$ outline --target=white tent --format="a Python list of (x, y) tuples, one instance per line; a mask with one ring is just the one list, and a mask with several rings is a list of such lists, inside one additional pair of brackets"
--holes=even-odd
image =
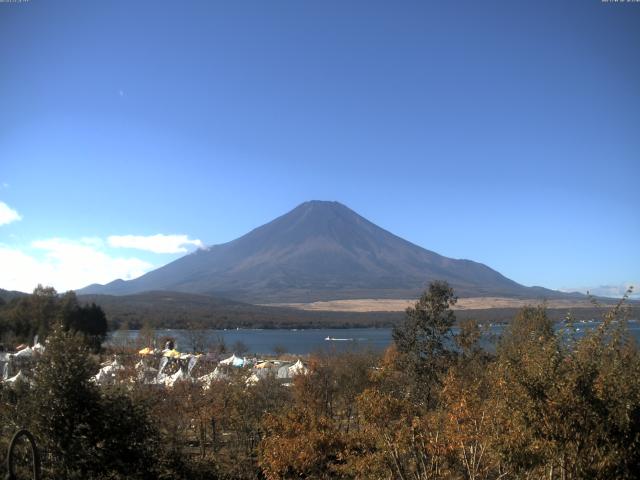
[(275, 361), (269, 360), (264, 360), (266, 361), (262, 361), (256, 362), (255, 369), (277, 369), (278, 365)]
[(156, 368), (146, 365), (143, 360), (140, 360), (135, 366), (138, 381), (142, 382), (146, 384), (151, 384), (155, 383), (155, 379), (158, 372)]
[(196, 365), (199, 357), (201, 356), (197, 355), (192, 355), (190, 359), (187, 368), (187, 375), (190, 376), (193, 369)]
[(27, 346), (27, 347), (21, 350), (14, 354), (14, 358), (25, 358), (32, 357), (34, 352), (32, 348)]
[(164, 384), (169, 387), (173, 387), (176, 382), (181, 381), (186, 379), (186, 377), (182, 369), (178, 369), (174, 374), (167, 376), (164, 377)]
[(220, 361), (219, 363), (223, 365), (229, 365), (237, 367), (242, 367), (246, 364), (246, 359), (239, 357), (237, 357), (234, 353), (232, 356), (226, 359)]
[(116, 361), (118, 360), (114, 360), (111, 364), (102, 367), (94, 377), (92, 377), (95, 382), (99, 384), (110, 384), (114, 383), (117, 372), (125, 368)]
[(158, 376), (163, 373), (164, 369), (168, 363), (169, 361), (168, 357), (162, 357), (158, 369)]
[(298, 359), (297, 362), (288, 369), (289, 371), (290, 376), (301, 375), (299, 374), (305, 375), (309, 372), (308, 368), (302, 363), (300, 359)]
[(26, 381), (26, 376), (22, 373), (21, 369), (16, 375), (5, 380), (5, 382), (10, 384), (14, 384), (19, 381)]
[(103, 367), (112, 366), (116, 366), (116, 367), (121, 365), (116, 355), (114, 355), (112, 360), (111, 361), (107, 360), (100, 365)]
[(213, 371), (208, 374), (202, 376), (198, 378), (198, 381), (202, 383), (205, 390), (210, 388), (211, 384), (213, 381), (226, 378), (226, 374), (222, 372), (216, 367)]
[(253, 369), (253, 375), (260, 379), (264, 379), (270, 376), (275, 377), (277, 376), (278, 368), (276, 367), (274, 368), (269, 368)]
[(284, 364), (278, 368), (276, 378), (281, 379), (287, 379), (291, 377), (291, 374), (289, 370), (292, 365), (290, 364)]

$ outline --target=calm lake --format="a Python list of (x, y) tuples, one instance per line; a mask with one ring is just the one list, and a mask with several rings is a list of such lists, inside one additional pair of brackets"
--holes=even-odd
[[(307, 354), (317, 351), (342, 351), (352, 349), (370, 349), (378, 351), (385, 349), (392, 341), (391, 328), (356, 328), (352, 329), (251, 329), (229, 330), (200, 330), (194, 331), (177, 329), (155, 330), (155, 336), (159, 340), (167, 336), (175, 339), (177, 349), (183, 352), (210, 350), (222, 341), (230, 353), (236, 345), (240, 343), (245, 346), (247, 352), (258, 354), (272, 354), (278, 351), (296, 354)], [(107, 341), (108, 344), (118, 344), (129, 343), (134, 344), (139, 334), (137, 330), (111, 332)], [(493, 341), (504, 329), (504, 325), (492, 325), (483, 339), (484, 346), (490, 349)], [(587, 331), (597, 326), (599, 322), (576, 323), (577, 337), (581, 336)], [(632, 320), (629, 324), (630, 333), (640, 342), (640, 323)], [(557, 328), (561, 328), (562, 324), (557, 324)]]

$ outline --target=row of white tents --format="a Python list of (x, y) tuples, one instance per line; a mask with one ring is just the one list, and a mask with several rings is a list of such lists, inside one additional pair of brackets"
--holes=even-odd
[[(139, 352), (141, 359), (135, 366), (135, 375), (129, 381), (171, 387), (182, 381), (198, 382), (206, 389), (210, 388), (213, 382), (230, 378), (236, 369), (242, 370), (246, 375), (246, 382), (248, 386), (267, 378), (274, 378), (286, 384), (295, 376), (307, 374), (309, 370), (299, 358), (296, 362), (277, 360), (261, 360), (233, 355), (226, 358), (212, 362), (208, 355), (178, 353), (174, 348), (156, 351), (146, 347)], [(42, 353), (45, 348), (36, 338), (33, 346), (24, 346), (14, 353), (0, 352), (0, 382), (12, 385), (20, 381), (30, 381), (20, 368), (29, 363), (34, 355)], [(110, 361), (104, 362), (92, 380), (99, 385), (113, 384), (121, 380), (126, 369), (116, 356)], [(195, 367), (200, 364), (200, 373), (209, 366), (215, 367), (208, 373), (197, 376)], [(151, 365), (154, 360), (159, 362), (157, 368)]]
[(305, 375), (310, 371), (299, 358), (295, 363), (291, 364), (291, 363), (275, 361), (266, 361), (256, 366), (247, 380), (247, 383), (253, 384), (257, 383), (261, 380), (271, 376), (281, 380), (288, 380), (298, 375)]
[[(234, 354), (227, 358), (218, 361), (211, 372), (199, 376), (195, 374), (195, 368), (203, 359), (204, 355), (184, 354), (165, 350), (160, 354), (158, 368), (151, 365), (148, 359), (150, 355), (145, 353), (142, 358), (135, 366), (135, 375), (128, 378), (133, 382), (170, 387), (181, 381), (198, 382), (207, 390), (213, 382), (230, 378), (234, 369), (242, 369), (247, 373), (246, 384), (254, 384), (269, 377), (277, 379), (285, 383), (297, 375), (307, 374), (309, 370), (299, 358), (296, 362), (287, 362), (279, 360), (266, 360), (248, 359), (244, 357), (239, 357)], [(98, 385), (104, 385), (116, 383), (124, 373), (125, 368), (115, 357), (114, 360), (103, 364), (93, 379)], [(207, 361), (207, 366), (212, 363)]]

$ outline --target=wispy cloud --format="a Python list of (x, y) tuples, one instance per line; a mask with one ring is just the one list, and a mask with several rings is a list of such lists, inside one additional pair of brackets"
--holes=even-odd
[(134, 279), (155, 267), (151, 264), (138, 258), (113, 256), (100, 249), (98, 239), (74, 240), (59, 238), (32, 241), (31, 248), (41, 252), (40, 256), (30, 253), (30, 249), (12, 247), (0, 244), (0, 288), (30, 292), (38, 283), (53, 286), (60, 292), (80, 288), (93, 283), (106, 283), (118, 278)]
[(157, 253), (183, 253), (188, 251), (188, 246), (200, 248), (204, 247), (203, 243), (198, 239), (189, 239), (187, 235), (171, 235), (158, 234), (149, 236), (124, 235), (120, 236), (116, 235), (109, 236), (107, 240), (110, 247), (127, 248), (142, 250)]
[(4, 202), (0, 202), (0, 225), (5, 225), (22, 219), (21, 215), (15, 210), (10, 207)]
[(566, 288), (562, 288), (561, 291), (572, 292), (590, 293), (591, 295), (604, 297), (617, 298), (621, 298), (626, 293), (630, 286), (633, 286), (633, 292), (629, 297), (633, 299), (640, 299), (640, 282), (625, 282), (618, 284), (614, 284), (586, 287)]
[(119, 278), (126, 280), (134, 279), (153, 269), (154, 265), (133, 255), (124, 255), (110, 248), (129, 248), (158, 253), (185, 253), (189, 247), (203, 248), (201, 240), (191, 239), (186, 235), (167, 235), (159, 234), (150, 236), (111, 236), (105, 239), (98, 237), (85, 237), (78, 239), (59, 238), (59, 237), (35, 240), (29, 246), (12, 246), (0, 244), (0, 288), (30, 292), (39, 283), (52, 286), (61, 292), (86, 286), (93, 283), (107, 283)]

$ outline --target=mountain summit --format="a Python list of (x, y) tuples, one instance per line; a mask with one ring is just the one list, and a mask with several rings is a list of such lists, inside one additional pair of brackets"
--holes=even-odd
[(447, 258), (411, 243), (379, 227), (338, 202), (310, 201), (302, 204), (291, 211), (233, 241), (199, 250), (133, 280), (127, 281), (117, 280), (106, 285), (92, 285), (78, 292), (122, 295), (155, 290), (165, 290), (204, 294), (213, 294), (238, 300), (261, 303), (282, 302), (305, 302), (321, 300), (363, 298), (416, 298), (432, 280), (447, 280), (459, 296), (499, 296), (529, 298), (557, 296), (561, 293), (536, 287), (524, 287), (486, 266), (477, 262)]

